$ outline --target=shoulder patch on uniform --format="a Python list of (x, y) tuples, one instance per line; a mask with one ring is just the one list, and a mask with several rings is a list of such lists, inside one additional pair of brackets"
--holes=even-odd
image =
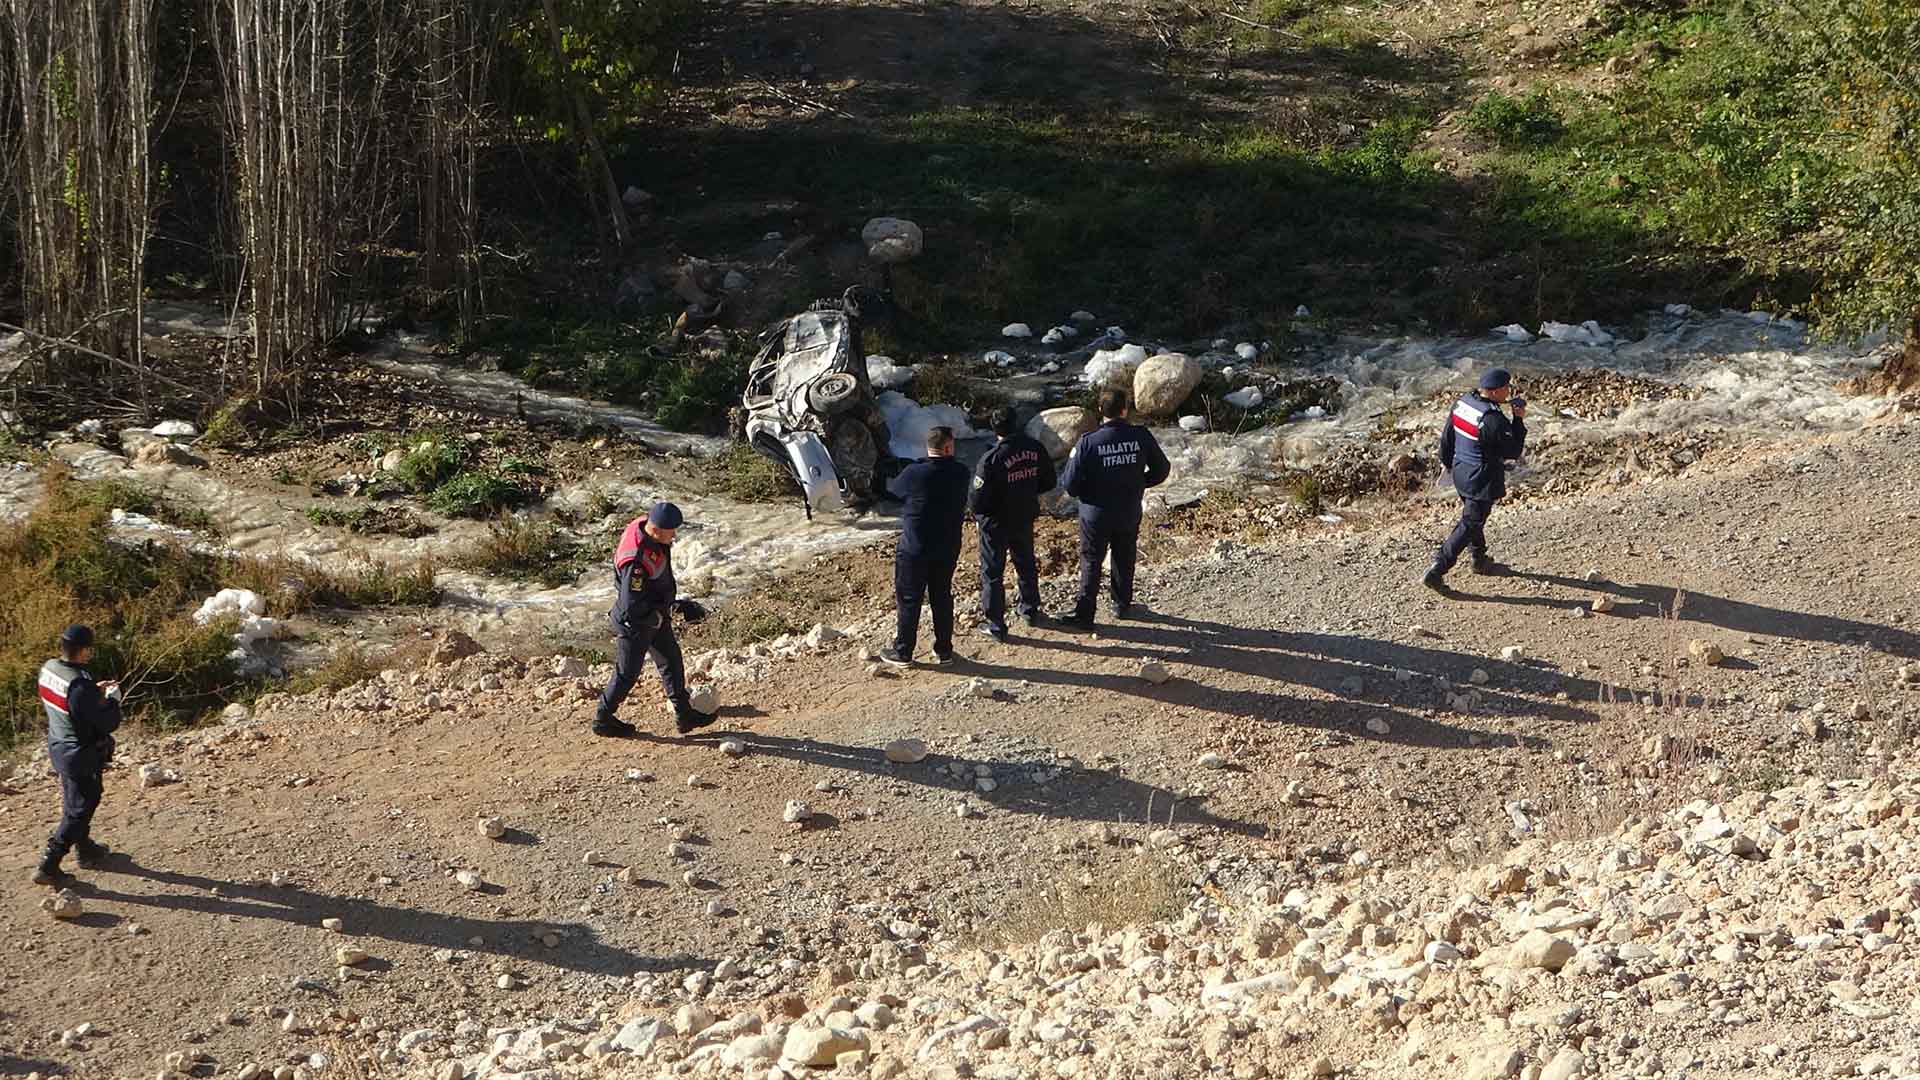
[(985, 478), (981, 476), (976, 476), (973, 481), (973, 485), (976, 489), (983, 488), (985, 483)]

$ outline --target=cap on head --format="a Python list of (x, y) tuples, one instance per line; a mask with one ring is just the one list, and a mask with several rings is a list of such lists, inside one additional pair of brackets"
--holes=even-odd
[(82, 624), (73, 624), (66, 628), (61, 635), (60, 642), (63, 649), (74, 651), (90, 647), (94, 644), (94, 634), (90, 627)]
[(659, 529), (678, 529), (683, 525), (684, 519), (683, 513), (674, 503), (662, 500), (653, 504), (647, 515), (647, 523)]
[(1491, 391), (1496, 390), (1509, 386), (1512, 381), (1511, 373), (1503, 368), (1494, 368), (1486, 370), (1480, 377), (1478, 385), (1481, 390)]

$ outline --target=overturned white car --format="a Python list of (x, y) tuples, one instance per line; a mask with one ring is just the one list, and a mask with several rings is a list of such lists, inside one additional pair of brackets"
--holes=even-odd
[(869, 290), (855, 286), (837, 300), (824, 300), (765, 331), (743, 394), (746, 438), (755, 450), (781, 464), (802, 488), (808, 512), (863, 505), (880, 495), (890, 436), (869, 380), (861, 337), (861, 305), (881, 300)]

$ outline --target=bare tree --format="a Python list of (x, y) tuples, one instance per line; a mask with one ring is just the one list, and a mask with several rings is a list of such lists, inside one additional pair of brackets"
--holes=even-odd
[[(27, 327), (40, 335), (92, 346), (88, 352), (70, 351), (62, 359), (86, 372), (103, 355), (130, 358), (121, 365), (133, 372), (144, 402), (147, 385), (141, 339), (145, 255), (150, 234), (153, 0), (96, 0), (87, 4), (55, 0), (0, 0), (0, 21), (4, 21), (15, 121), (8, 148)], [(101, 374), (114, 379), (111, 363)]]

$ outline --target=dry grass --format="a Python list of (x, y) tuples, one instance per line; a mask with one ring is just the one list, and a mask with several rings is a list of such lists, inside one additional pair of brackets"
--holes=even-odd
[(1096, 922), (1109, 929), (1167, 920), (1178, 915), (1183, 906), (1184, 881), (1175, 868), (1142, 852), (1127, 856), (1118, 866), (1096, 868), (1081, 879), (1044, 887), (1024, 897), (996, 920), (980, 929), (982, 944), (1001, 948), (1034, 942), (1055, 930), (1079, 931)]

